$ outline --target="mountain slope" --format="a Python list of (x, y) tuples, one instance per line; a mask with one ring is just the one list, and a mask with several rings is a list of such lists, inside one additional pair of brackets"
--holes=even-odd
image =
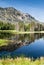
[(12, 7), (5, 8), (1, 8), (0, 6), (0, 19), (1, 21), (10, 22), (12, 23), (13, 21), (13, 23), (21, 21), (22, 22), (30, 22), (34, 21), (37, 22), (37, 20), (35, 18), (28, 14), (23, 13), (19, 11)]

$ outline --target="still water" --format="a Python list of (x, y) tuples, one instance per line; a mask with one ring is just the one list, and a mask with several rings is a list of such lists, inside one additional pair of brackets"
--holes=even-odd
[[(33, 57), (33, 58), (41, 57), (42, 56), (43, 57), (44, 56), (44, 35), (43, 34), (42, 35), (41, 34), (36, 34), (32, 36), (32, 34), (31, 34), (31, 37), (29, 35), (25, 36), (25, 38), (23, 38), (24, 37), (24, 35), (22, 37), (20, 36), (19, 37), (18, 40), (25, 40), (26, 41), (27, 40), (27, 41), (30, 41), (31, 38), (31, 42), (28, 44), (24, 46), (21, 46), (21, 47), (15, 50), (11, 51), (11, 52), (7, 52), (7, 51), (0, 51), (0, 57), (7, 56), (7, 55), (10, 55), (11, 57), (14, 57), (15, 56), (25, 55), (26, 57), (31, 57), (31, 58)], [(28, 37), (29, 36), (29, 37)], [(21, 38), (20, 38), (21, 37)]]

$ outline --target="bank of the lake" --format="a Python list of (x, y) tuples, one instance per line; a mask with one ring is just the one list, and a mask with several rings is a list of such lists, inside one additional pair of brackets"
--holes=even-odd
[(7, 33), (18, 34), (27, 34), (34, 33), (32, 34), (37, 33), (44, 33), (44, 31), (22, 31), (10, 30), (0, 30), (0, 32), (5, 33), (3, 32)]
[(18, 57), (14, 59), (13, 58), (9, 59), (10, 58), (4, 59), (0, 59), (0, 65), (44, 65), (44, 58), (42, 57), (39, 59), (37, 59), (33, 61), (33, 59), (22, 57)]

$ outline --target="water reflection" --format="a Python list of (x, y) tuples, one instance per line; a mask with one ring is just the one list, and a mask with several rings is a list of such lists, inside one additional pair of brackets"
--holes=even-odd
[(44, 37), (44, 33), (34, 33), (36, 34), (30, 33), (32, 34), (22, 34), (16, 35), (12, 37), (11, 36), (11, 40), (15, 40), (19, 42), (19, 41), (24, 42), (31, 42), (29, 43), (34, 42), (34, 40), (41, 38), (43, 38)]
[(20, 48), (12, 52), (11, 55), (12, 56), (16, 55), (19, 56), (23, 54), (24, 55), (27, 57), (29, 57), (33, 58), (31, 57), (35, 58), (39, 57), (44, 56), (44, 39), (42, 38), (43, 39), (36, 40), (27, 46), (23, 46)]
[[(3, 51), (5, 50), (0, 51), (0, 57), (6, 56), (9, 55), (12, 57), (17, 56), (23, 55), (22, 54), (28, 57), (32, 57), (36, 58), (39, 57), (44, 56), (44, 34), (43, 33), (41, 34), (22, 34), (16, 35), (16, 34), (10, 37), (9, 39), (13, 40), (15, 42), (13, 43), (12, 44), (12, 48), (10, 45), (9, 50), (13, 48), (14, 48), (14, 49), (14, 50), (10, 52), (11, 51)], [(14, 46), (16, 45), (13, 44), (16, 44), (17, 42), (17, 47)], [(20, 46), (18, 46), (19, 44), (20, 42)], [(17, 49), (15, 51), (15, 48)]]

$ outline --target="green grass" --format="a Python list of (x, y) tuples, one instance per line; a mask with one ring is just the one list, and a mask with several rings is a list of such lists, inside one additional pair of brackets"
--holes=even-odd
[(29, 58), (22, 57), (24, 58), (18, 57), (20, 58), (11, 59), (13, 58), (10, 59), (8, 58), (4, 60), (4, 59), (1, 60), (0, 58), (0, 65), (44, 65), (44, 59), (43, 58), (37, 59), (34, 61)]
[(0, 32), (1, 32), (5, 33), (3, 32), (7, 33), (18, 34), (25, 34), (36, 33), (44, 33), (44, 31), (27, 31), (29, 32), (25, 31), (21, 31), (11, 30), (0, 30)]
[(0, 40), (0, 46), (7, 45), (10, 41), (11, 40), (1, 39)]

